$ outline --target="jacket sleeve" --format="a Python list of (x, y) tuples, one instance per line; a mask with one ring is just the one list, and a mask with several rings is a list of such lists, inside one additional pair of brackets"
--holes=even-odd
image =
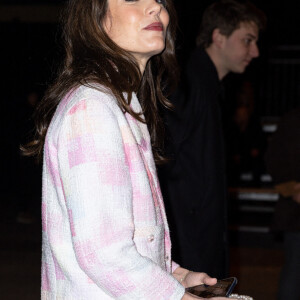
[(134, 232), (132, 192), (132, 184), (122, 138), (122, 130), (112, 109), (107, 106), (101, 99), (85, 99), (77, 103), (66, 115), (58, 139), (58, 154), (60, 174), (64, 191), (70, 226), (72, 233), (72, 242), (77, 261), (80, 267), (102, 290), (115, 299), (152, 299), (181, 299), (184, 293), (184, 288), (169, 274), (148, 258), (140, 255), (133, 240)]
[(176, 263), (177, 262), (172, 261), (172, 271), (171, 269), (172, 273), (179, 267), (181, 266)]

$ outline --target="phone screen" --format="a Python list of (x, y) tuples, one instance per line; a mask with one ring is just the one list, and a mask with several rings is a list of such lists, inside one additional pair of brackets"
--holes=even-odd
[(234, 276), (229, 278), (223, 279), (222, 280), (218, 280), (216, 284), (212, 286), (204, 285), (206, 284), (199, 285), (192, 287), (186, 288), (186, 292), (190, 293), (194, 295), (199, 296), (203, 298), (222, 297), (227, 297), (231, 294), (233, 289), (237, 282), (237, 280)]

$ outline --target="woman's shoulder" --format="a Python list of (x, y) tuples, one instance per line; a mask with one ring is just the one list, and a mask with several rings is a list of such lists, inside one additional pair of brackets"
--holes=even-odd
[(64, 112), (68, 112), (75, 106), (79, 105), (79, 103), (84, 102), (91, 106), (95, 105), (100, 106), (108, 106), (112, 108), (117, 105), (117, 101), (108, 88), (105, 87), (98, 84), (90, 84), (88, 85), (82, 85), (75, 88), (68, 92), (63, 99), (60, 104), (61, 108)]
[(119, 107), (116, 98), (105, 88), (99, 85), (81, 85), (69, 91), (64, 97), (59, 104), (48, 129), (48, 135), (56, 135), (56, 133), (60, 132), (62, 128), (70, 122), (72, 123), (83, 122), (79, 120), (87, 119), (91, 119), (98, 114), (105, 115), (111, 119), (117, 120), (122, 112)]
[(118, 114), (120, 111), (116, 98), (107, 88), (100, 85), (92, 84), (87, 85), (82, 85), (78, 86), (67, 92), (59, 104), (53, 117), (52, 123), (66, 118), (68, 116), (80, 111), (79, 107), (86, 107), (90, 111), (101, 109), (113, 112)]

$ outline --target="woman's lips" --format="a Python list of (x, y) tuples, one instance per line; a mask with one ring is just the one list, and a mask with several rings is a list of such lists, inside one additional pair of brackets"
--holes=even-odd
[(163, 31), (163, 27), (162, 23), (159, 22), (155, 22), (149, 25), (144, 28), (146, 30), (161, 31)]

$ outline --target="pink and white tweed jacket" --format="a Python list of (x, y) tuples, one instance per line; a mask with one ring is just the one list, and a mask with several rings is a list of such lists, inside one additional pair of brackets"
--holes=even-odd
[[(170, 273), (178, 266), (171, 261), (169, 231), (153, 158), (149, 134), (146, 125), (137, 121), (119, 108), (116, 99), (107, 93), (94, 88), (82, 86), (66, 96), (59, 106), (48, 129), (44, 151), (42, 217), (43, 235), (42, 258), (42, 285), (41, 298), (47, 300), (61, 299), (68, 300), (143, 299), (148, 300), (180, 300), (184, 293), (184, 288)], [(134, 94), (131, 103), (133, 110), (140, 113), (141, 107)]]

